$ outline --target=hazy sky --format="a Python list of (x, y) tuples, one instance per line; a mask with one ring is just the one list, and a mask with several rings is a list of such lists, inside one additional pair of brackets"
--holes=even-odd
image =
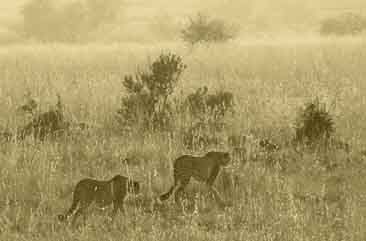
[[(126, 4), (126, 8), (122, 10), (129, 16), (137, 15), (135, 17), (144, 16), (149, 17), (148, 15), (163, 13), (164, 14), (170, 14), (174, 16), (186, 16), (189, 14), (193, 14), (199, 11), (213, 10), (215, 15), (222, 13), (223, 16), (230, 16), (230, 12), (233, 11), (233, 17), (249, 15), (247, 13), (253, 14), (253, 5), (255, 10), (259, 12), (263, 15), (266, 15), (266, 11), (271, 11), (272, 14), (280, 10), (282, 15), (286, 15), (287, 13), (292, 16), (297, 14), (297, 8), (299, 11), (299, 18), (303, 18), (301, 12), (305, 6), (315, 11), (326, 8), (350, 8), (363, 13), (366, 15), (366, 0), (200, 0), (202, 1), (194, 0), (153, 0), (121, 0)], [(0, 27), (16, 21), (19, 19), (19, 11), (24, 3), (30, 0), (0, 0)], [(55, 2), (59, 3), (76, 0), (56, 0)]]

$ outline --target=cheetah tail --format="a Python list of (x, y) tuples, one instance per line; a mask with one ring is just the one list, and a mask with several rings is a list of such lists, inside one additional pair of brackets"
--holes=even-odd
[(174, 190), (174, 186), (172, 186), (167, 193), (162, 194), (159, 199), (162, 201), (166, 200), (170, 197)]
[(62, 222), (66, 221), (69, 217), (70, 216), (73, 214), (78, 205), (79, 201), (77, 200), (73, 200), (73, 202), (70, 208), (67, 212), (66, 214), (60, 214), (58, 215), (58, 219), (61, 223)]

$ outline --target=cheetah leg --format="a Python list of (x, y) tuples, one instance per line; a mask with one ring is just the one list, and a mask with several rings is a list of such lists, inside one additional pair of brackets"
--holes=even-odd
[(84, 217), (84, 224), (86, 221), (86, 217), (84, 212), (84, 208), (79, 208), (74, 215), (73, 221), (72, 222), (72, 226), (75, 227), (77, 218), (81, 215), (85, 216)]
[(213, 186), (214, 183), (219, 173), (220, 169), (219, 167), (215, 167), (211, 172), (211, 174), (207, 180), (206, 184), (209, 186)]
[(212, 170), (211, 174), (206, 183), (208, 186), (210, 190), (213, 194), (216, 201), (220, 206), (224, 206), (225, 204), (225, 203), (221, 197), (221, 196), (217, 190), (213, 185), (219, 173), (220, 169), (220, 167), (217, 167)]
[(181, 202), (180, 197), (183, 192), (185, 188), (188, 184), (190, 179), (189, 178), (181, 181), (179, 181), (179, 182), (176, 189), (175, 189), (174, 194), (176, 205), (177, 203), (180, 207), (181, 206)]
[(110, 217), (112, 221), (112, 223), (113, 223), (117, 214), (119, 211), (123, 213), (125, 213), (125, 211), (123, 203), (117, 203), (117, 202), (112, 205), (114, 206), (111, 215), (110, 213)]
[(62, 214), (58, 215), (58, 219), (61, 221), (66, 221), (74, 212), (77, 209), (79, 202), (78, 200), (73, 200), (72, 206), (70, 208), (66, 213), (67, 214)]
[(179, 181), (178, 185), (176, 185), (175, 189), (173, 191), (174, 198), (176, 203), (180, 206), (181, 205), (180, 198), (181, 197), (179, 197), (181, 193), (182, 193), (184, 188), (182, 188), (182, 185)]
[(84, 219), (84, 225), (86, 222), (86, 217), (85, 210), (90, 206), (91, 202), (89, 201), (87, 202), (85, 202), (81, 203), (77, 211), (75, 212), (74, 217), (72, 222), (72, 226), (76, 227), (75, 226), (77, 218), (81, 215), (83, 215)]
[(225, 203), (221, 196), (217, 190), (214, 186), (210, 186), (210, 189), (213, 194), (216, 201), (221, 207), (224, 207), (225, 205)]

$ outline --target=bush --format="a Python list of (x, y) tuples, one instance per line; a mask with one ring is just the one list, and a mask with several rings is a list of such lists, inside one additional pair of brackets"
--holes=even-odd
[(190, 116), (193, 119), (191, 125), (183, 134), (183, 142), (186, 147), (190, 149), (198, 148), (202, 148), (206, 146), (219, 143), (218, 133), (223, 129), (224, 125), (223, 118), (230, 112), (234, 112), (234, 105), (233, 94), (229, 92), (221, 90), (209, 95), (207, 86), (198, 89), (193, 93), (189, 94), (183, 104), (183, 108)]
[(365, 30), (366, 28), (366, 18), (360, 15), (352, 13), (347, 13), (335, 17), (326, 19), (321, 22), (321, 24), (320, 33), (324, 35), (344, 35), (357, 34)]
[(326, 109), (324, 104), (320, 103), (318, 99), (315, 100), (306, 104), (299, 114), (295, 129), (296, 133), (295, 140), (297, 143), (312, 144), (317, 143), (320, 141), (325, 141), (329, 140), (335, 129), (332, 116), (330, 114)]
[(189, 113), (196, 119), (203, 121), (204, 118), (208, 118), (214, 122), (220, 122), (225, 116), (228, 112), (234, 112), (234, 100), (233, 95), (231, 92), (220, 90), (213, 94), (208, 94), (208, 89), (205, 85), (205, 87), (197, 89), (194, 93), (188, 95), (184, 104), (185, 107), (188, 108)]
[(181, 57), (174, 54), (169, 53), (167, 54), (161, 54), (151, 65), (148, 71), (144, 71), (136, 73), (135, 77), (131, 75), (124, 76), (123, 87), (127, 92), (127, 96), (122, 98), (121, 107), (117, 112), (120, 120), (124, 126), (130, 127), (136, 124), (140, 125), (144, 129), (156, 130), (160, 129), (169, 128), (172, 114), (172, 106), (168, 98), (173, 92), (182, 73), (186, 67), (183, 63)]
[(236, 33), (233, 26), (228, 26), (223, 20), (217, 19), (211, 19), (205, 15), (199, 13), (196, 17), (190, 18), (187, 26), (181, 32), (183, 40), (193, 45), (197, 43), (204, 42), (224, 42), (231, 39), (235, 37)]

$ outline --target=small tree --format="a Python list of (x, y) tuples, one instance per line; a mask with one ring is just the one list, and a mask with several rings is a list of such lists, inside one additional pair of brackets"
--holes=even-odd
[(299, 114), (295, 129), (296, 133), (295, 140), (298, 143), (313, 144), (323, 140), (327, 141), (331, 136), (335, 130), (332, 116), (329, 113), (326, 109), (324, 104), (320, 103), (318, 98), (313, 101), (306, 104)]
[(181, 57), (174, 54), (169, 53), (167, 54), (161, 54), (150, 66), (148, 71), (139, 71), (134, 78), (131, 74), (124, 77), (123, 86), (127, 92), (127, 96), (122, 98), (121, 108), (118, 110), (119, 118), (122, 121), (123, 125), (131, 126), (137, 123), (141, 123), (142, 127), (154, 130), (169, 126), (172, 113), (172, 106), (168, 99), (168, 98), (173, 92), (182, 73), (186, 67), (183, 63)]
[(184, 107), (188, 109), (189, 113), (196, 119), (202, 120), (202, 118), (207, 118), (214, 122), (220, 122), (225, 115), (229, 112), (234, 112), (234, 98), (232, 93), (227, 91), (220, 90), (215, 93), (209, 94), (208, 89), (205, 85), (203, 88), (199, 88), (195, 92), (188, 95), (184, 103)]
[(219, 138), (217, 134), (221, 132), (224, 126), (223, 118), (230, 112), (234, 112), (234, 105), (233, 94), (230, 92), (221, 90), (211, 94), (208, 93), (208, 89), (206, 86), (198, 89), (193, 93), (189, 94), (183, 104), (183, 107), (191, 117), (192, 122), (188, 128), (183, 132), (183, 141), (186, 147), (190, 149), (193, 149), (197, 147), (203, 147), (211, 144), (215, 144), (219, 143)]
[(188, 24), (181, 32), (183, 40), (193, 45), (197, 43), (204, 42), (224, 42), (235, 37), (236, 33), (233, 26), (227, 25), (223, 20), (219, 19), (211, 19), (205, 15), (199, 13), (196, 17), (190, 18)]

